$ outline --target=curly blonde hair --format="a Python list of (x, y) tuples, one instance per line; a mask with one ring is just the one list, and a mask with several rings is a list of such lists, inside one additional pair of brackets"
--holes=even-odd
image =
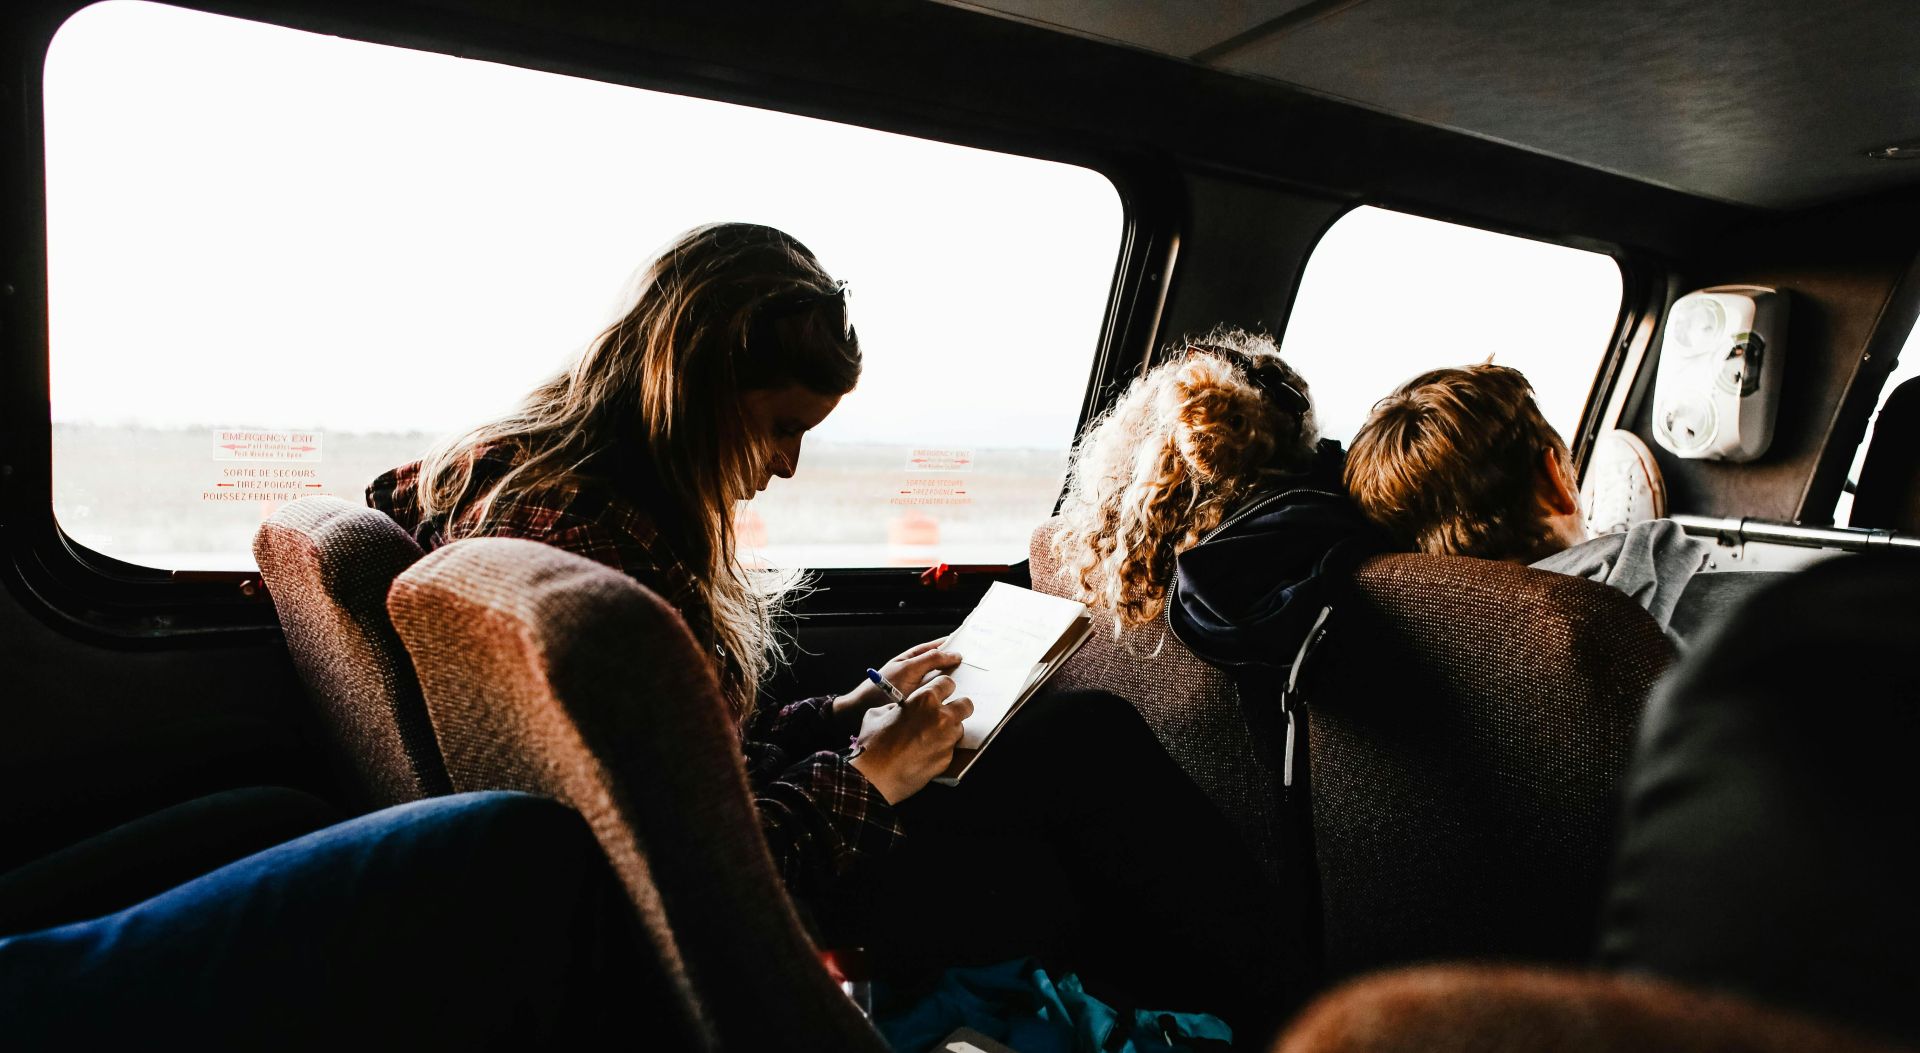
[[(1315, 457), (1319, 429), (1304, 380), (1281, 360), (1271, 336), (1221, 326), (1135, 380), (1117, 402), (1088, 428), (1074, 450), (1059, 527), (1052, 540), (1061, 575), (1081, 601), (1112, 612), (1116, 637), (1126, 627), (1147, 624), (1159, 615), (1177, 556), (1217, 526), (1229, 511), (1279, 478), (1309, 470)], [(1293, 389), (1304, 409), (1261, 389), (1276, 379)]]

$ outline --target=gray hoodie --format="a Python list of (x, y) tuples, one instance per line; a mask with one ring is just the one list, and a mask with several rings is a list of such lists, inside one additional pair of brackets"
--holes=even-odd
[(1686, 583), (1703, 567), (1711, 551), (1711, 543), (1688, 537), (1679, 524), (1667, 518), (1635, 523), (1627, 531), (1599, 536), (1531, 564), (1535, 568), (1594, 580), (1621, 590), (1646, 609), (1663, 628), (1667, 627)]

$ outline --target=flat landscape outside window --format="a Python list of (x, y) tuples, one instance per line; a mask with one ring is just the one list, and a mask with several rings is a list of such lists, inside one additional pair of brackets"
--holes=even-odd
[(1428, 369), (1492, 361), (1521, 370), (1530, 380), (1546, 419), (1571, 443), (1615, 325), (1623, 294), (1619, 265), (1605, 255), (1364, 206), (1345, 215), (1329, 229), (1310, 258), (1284, 338), (1282, 354), (1309, 381), (1324, 435), (1348, 443), (1376, 402), (1402, 383)]
[(132, 0), (111, 0), (79, 11), (58, 32), (45, 62), (53, 504), (60, 526), (80, 544), (130, 562), (168, 569), (251, 569), (250, 537), (275, 506), (311, 493), (359, 501), (370, 478), (513, 406), (617, 316), (635, 271), (679, 232), (706, 221), (770, 223), (797, 236), (849, 287), (867, 364), (859, 387), (806, 443), (798, 474), (742, 508), (741, 535), (770, 564), (819, 567), (1016, 562), (1057, 496), (1103, 320), (1125, 221), (1116, 188), (1092, 170), (745, 107), (321, 35)]

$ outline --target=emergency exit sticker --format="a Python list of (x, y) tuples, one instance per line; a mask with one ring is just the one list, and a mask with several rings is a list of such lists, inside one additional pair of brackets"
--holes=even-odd
[(322, 435), (317, 432), (293, 431), (270, 431), (235, 429), (215, 429), (213, 433), (212, 455), (214, 461), (289, 462), (319, 463), (322, 458)]
[(969, 472), (973, 465), (973, 451), (969, 449), (929, 448), (910, 449), (906, 469), (909, 473), (928, 472)]
[(202, 501), (261, 503), (263, 514), (278, 504), (325, 492), (319, 476), (322, 450), (322, 435), (313, 431), (281, 431), (232, 428), (212, 431), (212, 459), (221, 464), (211, 485), (200, 493)]
[(947, 476), (927, 478), (910, 478), (905, 480), (889, 502), (896, 505), (964, 505), (973, 503), (966, 480)]
[(202, 491), (202, 501), (229, 502), (287, 502), (306, 496), (321, 494), (326, 490), (319, 478), (319, 469), (310, 467), (255, 465), (233, 465), (220, 468), (218, 478), (210, 488)]

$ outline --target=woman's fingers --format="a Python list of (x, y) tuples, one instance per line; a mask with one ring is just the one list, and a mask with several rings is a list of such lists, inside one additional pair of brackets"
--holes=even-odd
[(904, 662), (937, 648), (946, 641), (947, 637), (942, 637), (937, 639), (917, 644), (895, 657), (892, 662)]
[(959, 666), (961, 659), (959, 655), (943, 650), (933, 649), (924, 652), (902, 663), (899, 669), (899, 682), (910, 687), (921, 684), (937, 673), (949, 673)]
[(941, 674), (929, 680), (909, 697), (908, 702), (936, 706), (945, 702), (957, 688), (951, 677)]

